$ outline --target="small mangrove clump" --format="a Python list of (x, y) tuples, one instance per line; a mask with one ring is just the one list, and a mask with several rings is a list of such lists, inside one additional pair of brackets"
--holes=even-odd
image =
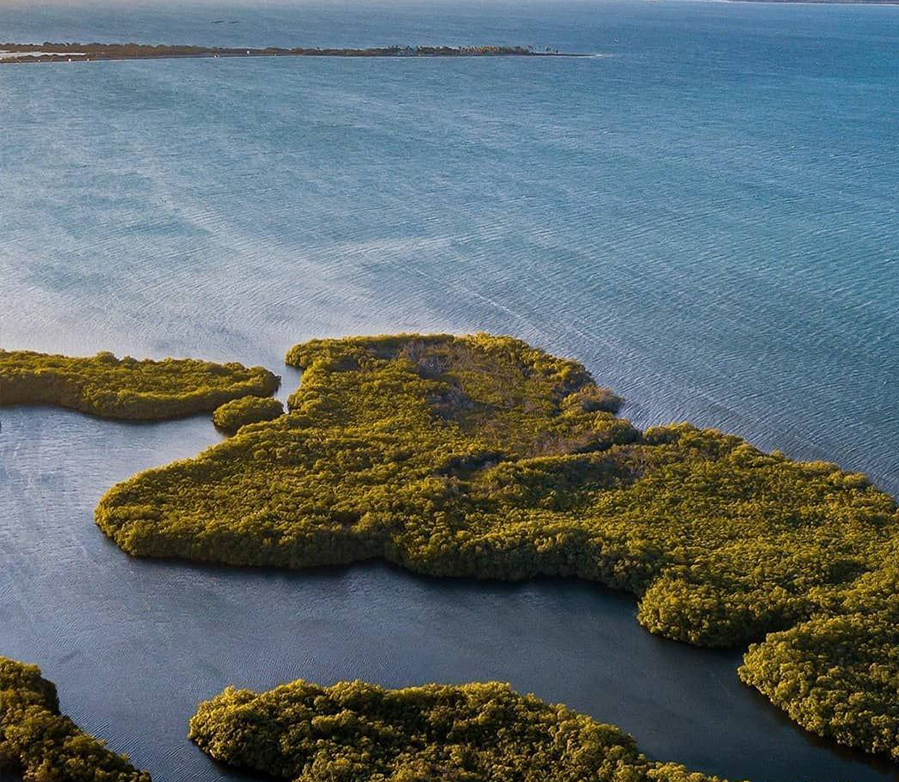
[(263, 367), (248, 368), (238, 363), (221, 364), (191, 359), (139, 360), (129, 357), (118, 359), (110, 352), (102, 352), (90, 357), (77, 358), (26, 351), (0, 351), (0, 405), (51, 404), (105, 418), (131, 420), (160, 420), (213, 411), (227, 401), (248, 396), (268, 397), (279, 388), (280, 378)]
[(68, 717), (60, 714), (56, 686), (41, 676), (40, 668), (0, 656), (0, 766), (5, 774), (18, 774), (26, 782), (150, 782), (150, 774), (135, 769), (125, 756), (109, 751), (101, 741), (84, 732)]
[(431, 685), (390, 690), (360, 681), (338, 683), (328, 688), (299, 680), (261, 694), (230, 688), (200, 706), (190, 723), (190, 738), (215, 760), (296, 782), (554, 782), (581, 782), (588, 780), (615, 782), (715, 782), (717, 778), (690, 772), (678, 764), (652, 762), (642, 755), (633, 739), (614, 726), (602, 724), (559, 705), (550, 705), (533, 696), (518, 694), (507, 685), (495, 682), (466, 684), (461, 686)]
[(899, 757), (899, 651), (899, 609), (880, 594), (895, 587), (899, 516), (894, 499), (870, 485), (864, 476), (824, 462), (804, 463), (762, 452), (735, 436), (680, 423), (641, 431), (615, 415), (620, 400), (598, 386), (579, 363), (549, 355), (512, 338), (481, 336), (409, 335), (308, 341), (289, 350), (286, 363), (304, 370), (301, 387), (288, 399), (289, 414), (251, 426), (190, 460), (144, 472), (108, 490), (96, 508), (95, 521), (124, 551), (137, 556), (175, 557), (229, 564), (299, 568), (381, 558), (429, 575), (515, 580), (547, 575), (588, 579), (638, 596), (638, 619), (650, 632), (700, 646), (754, 645), (741, 675), (807, 728), (849, 745)]
[(265, 398), (248, 396), (225, 403), (216, 409), (213, 414), (213, 423), (218, 429), (227, 434), (233, 435), (243, 426), (248, 424), (271, 420), (283, 415), (284, 409), (281, 402), (273, 398)]

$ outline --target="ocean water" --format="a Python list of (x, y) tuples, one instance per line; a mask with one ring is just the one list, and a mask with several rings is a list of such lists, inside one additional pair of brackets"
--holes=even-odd
[[(81, 354), (106, 349), (138, 356), (188, 355), (280, 367), (287, 347), (308, 337), (395, 331), (502, 331), (578, 360), (629, 400), (622, 412), (640, 425), (683, 419), (736, 432), (759, 445), (864, 471), (888, 492), (899, 489), (899, 8), (675, 2), (394, 4), (132, 5), (127, 8), (0, 0), (0, 40), (97, 40), (256, 46), (496, 43), (548, 46), (596, 56), (573, 59), (346, 60), (276, 59), (85, 63), (0, 67), (0, 293), (0, 345)], [(264, 688), (297, 676), (322, 681), (358, 676), (389, 684), (498, 678), (624, 727), (650, 755), (738, 779), (834, 782), (897, 779), (897, 773), (807, 737), (735, 678), (739, 654), (712, 654), (652, 638), (634, 623), (632, 602), (583, 585), (546, 582), (515, 586), (434, 582), (379, 566), (300, 574), (210, 569), (128, 560), (91, 524), (91, 510), (104, 488), (140, 469), (195, 453), (218, 437), (204, 418), (151, 426), (113, 425), (61, 410), (3, 411), (0, 450), (0, 652), (37, 662), (59, 683), (64, 709), (163, 780), (217, 780), (230, 777), (183, 739), (193, 706), (228, 683)]]

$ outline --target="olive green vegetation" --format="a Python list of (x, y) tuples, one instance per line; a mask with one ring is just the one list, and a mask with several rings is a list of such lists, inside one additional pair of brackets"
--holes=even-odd
[(0, 351), (0, 405), (51, 404), (106, 418), (134, 420), (159, 420), (212, 411), (224, 403), (245, 396), (270, 396), (278, 389), (280, 378), (262, 367), (247, 368), (237, 363), (219, 364), (191, 359), (137, 360), (130, 357), (119, 359), (109, 352), (102, 352), (90, 357), (77, 358), (26, 351)]
[(899, 762), (899, 538), (895, 538), (882, 554), (885, 567), (865, 574), (840, 597), (840, 601), (833, 609), (788, 630), (769, 635), (764, 642), (750, 647), (739, 673), (743, 681), (757, 688), (808, 730), (845, 744), (884, 754)]
[(5, 772), (19, 774), (25, 782), (150, 782), (149, 774), (135, 770), (126, 757), (106, 749), (103, 742), (80, 730), (71, 719), (60, 714), (56, 688), (52, 683), (42, 678), (38, 667), (0, 656), (0, 764)]
[[(108, 491), (96, 509), (97, 524), (129, 554), (292, 568), (383, 558), (424, 574), (519, 580), (543, 574), (584, 578), (637, 595), (639, 621), (654, 633), (700, 646), (730, 646), (769, 638), (749, 653), (742, 675), (807, 728), (847, 744), (899, 757), (895, 605), (878, 603), (879, 588), (890, 581), (899, 539), (899, 514), (893, 499), (869, 485), (862, 474), (841, 472), (833, 463), (797, 463), (778, 453), (765, 454), (736, 437), (687, 425), (656, 426), (642, 433), (615, 415), (620, 399), (595, 384), (580, 363), (553, 357), (509, 337), (404, 336), (312, 341), (289, 350), (287, 364), (304, 369), (302, 386), (289, 399), (288, 415), (243, 427), (235, 437), (191, 459), (138, 475)], [(831, 649), (829, 637), (847, 639)]]
[(275, 399), (249, 396), (230, 401), (217, 408), (213, 414), (213, 422), (216, 427), (227, 434), (234, 434), (243, 426), (247, 424), (270, 420), (278, 417), (285, 412), (282, 403)]
[(388, 690), (363, 682), (342, 682), (326, 688), (300, 680), (261, 694), (229, 688), (210, 701), (201, 703), (190, 724), (190, 738), (213, 758), (231, 765), (301, 782), (561, 782), (714, 782), (717, 778), (689, 772), (680, 765), (651, 762), (641, 754), (632, 738), (613, 726), (601, 724), (559, 705), (550, 705), (531, 695), (520, 695), (497, 681), (456, 686), (435, 685)]

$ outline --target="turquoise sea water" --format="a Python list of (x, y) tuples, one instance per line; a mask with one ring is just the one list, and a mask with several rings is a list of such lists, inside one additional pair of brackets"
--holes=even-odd
[[(671, 2), (512, 4), (269, 4), (251, 8), (136, 4), (124, 10), (0, 1), (0, 39), (137, 41), (257, 46), (464, 43), (532, 44), (597, 55), (578, 59), (351, 60), (295, 59), (206, 60), (13, 66), (1, 68), (0, 345), (87, 354), (104, 348), (139, 356), (189, 355), (279, 366), (289, 345), (309, 337), (405, 330), (500, 331), (582, 360), (597, 378), (628, 397), (624, 413), (639, 424), (684, 419), (737, 432), (759, 445), (864, 471), (891, 493), (899, 486), (899, 8)], [(652, 638), (633, 623), (632, 605), (583, 586), (546, 583), (511, 588), (437, 584), (375, 567), (297, 576), (130, 562), (91, 525), (90, 512), (103, 489), (133, 471), (194, 453), (217, 437), (203, 419), (143, 428), (102, 423), (61, 411), (4, 411), (0, 450), (0, 652), (39, 662), (60, 685), (64, 708), (164, 780), (215, 780), (225, 775), (182, 739), (194, 703), (230, 682), (266, 687), (296, 675), (324, 681), (360, 676), (390, 684), (497, 677), (623, 726), (651, 755), (755, 782), (879, 780), (897, 776), (810, 740), (735, 680), (736, 655), (712, 655)]]
[(354, 45), (431, 42), (533, 43), (605, 56), (573, 60), (292, 60), (137, 62), (5, 69), (2, 73), (3, 234), (0, 261), (5, 301), (4, 345), (83, 352), (107, 348), (139, 355), (193, 354), (279, 364), (287, 347), (305, 337), (405, 329), (509, 332), (580, 360), (632, 402), (626, 412), (641, 422), (685, 419), (738, 431), (760, 445), (868, 471), (882, 486), (899, 492), (899, 17), (897, 8), (636, 2), (541, 6), (266, 6), (265, 12), (205, 6), (112, 13), (91, 5), (75, 11), (4, 8), (0, 22), (4, 39), (138, 39), (240, 45)]

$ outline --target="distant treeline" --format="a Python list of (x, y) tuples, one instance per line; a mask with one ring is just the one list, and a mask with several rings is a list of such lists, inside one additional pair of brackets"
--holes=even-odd
[(494, 56), (569, 56), (549, 47), (540, 49), (518, 46), (396, 46), (368, 48), (281, 48), (277, 47), (257, 48), (232, 48), (179, 45), (153, 45), (133, 43), (114, 44), (98, 43), (45, 42), (41, 44), (0, 43), (0, 51), (22, 54), (22, 56), (1, 58), (0, 63), (81, 60), (108, 60), (207, 57), (288, 56), (367, 57), (471, 57)]
[(789, 3), (798, 4), (863, 4), (886, 5), (894, 5), (899, 4), (896, 0), (734, 0), (732, 1), (755, 2)]

